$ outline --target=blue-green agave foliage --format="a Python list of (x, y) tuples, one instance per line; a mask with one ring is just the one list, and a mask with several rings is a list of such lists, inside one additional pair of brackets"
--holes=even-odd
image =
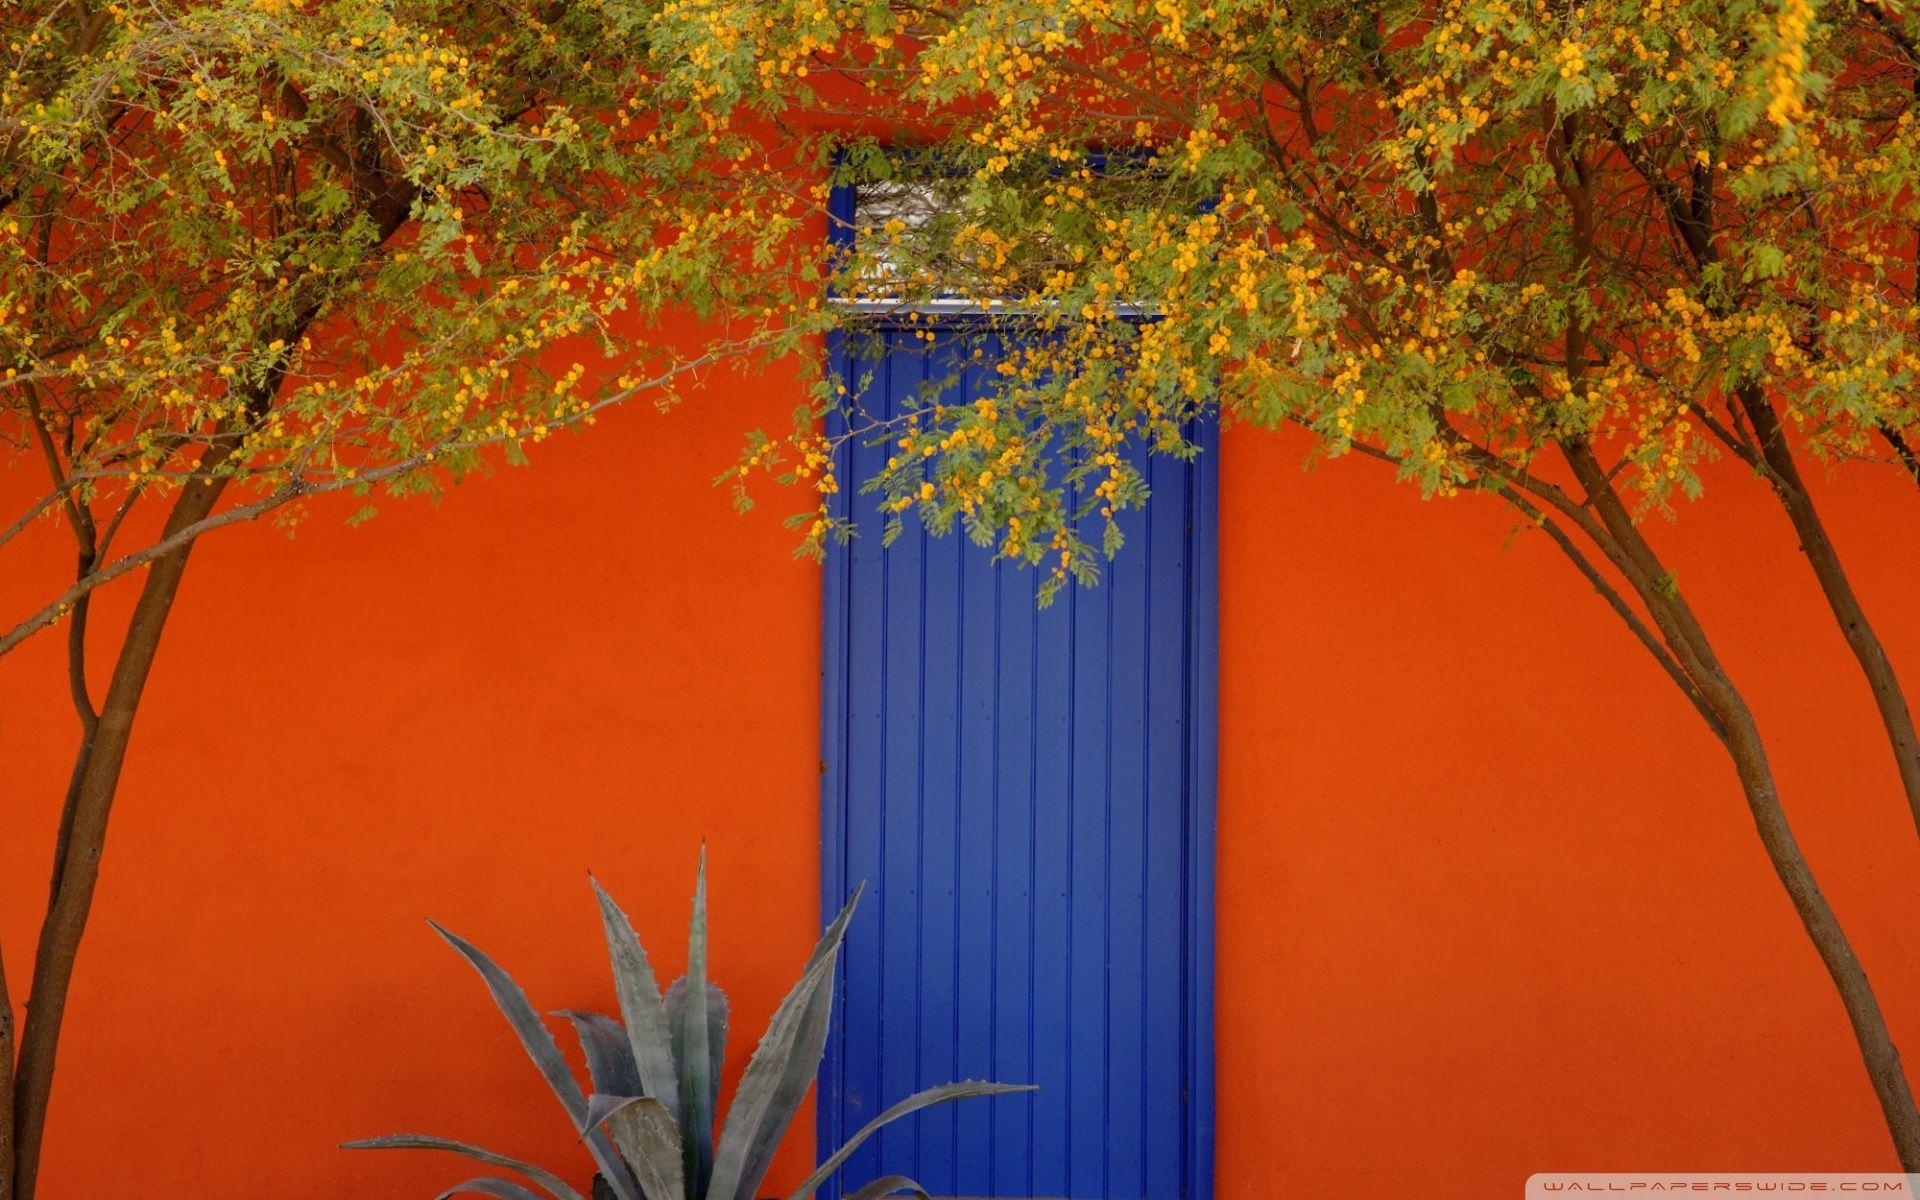
[[(599, 1186), (618, 1200), (754, 1200), (773, 1157), (817, 1072), (827, 1036), (837, 955), (859, 895), (858, 891), (827, 928), (755, 1049), (721, 1125), (718, 1120), (718, 1089), (728, 1025), (727, 999), (708, 977), (705, 865), (703, 853), (693, 902), (687, 973), (663, 993), (627, 916), (595, 880), (594, 887), (607, 940), (621, 1020), (589, 1012), (561, 1011), (579, 1037), (592, 1089), (581, 1088), (551, 1033), (515, 982), (480, 950), (436, 924), (432, 927), (478, 971), (503, 1014), (578, 1130), (596, 1168)], [(473, 1193), (503, 1200), (586, 1200), (558, 1174), (451, 1138), (403, 1134), (346, 1143), (349, 1149), (435, 1149), (449, 1151), (522, 1176), (527, 1184), (491, 1175), (469, 1180), (441, 1194)], [(968, 1081), (927, 1089), (897, 1103), (861, 1129), (791, 1194), (790, 1200), (809, 1198), (858, 1146), (891, 1121), (948, 1100), (1033, 1090), (1027, 1086)], [(903, 1192), (926, 1196), (915, 1181), (895, 1174), (875, 1180), (849, 1195), (849, 1200), (873, 1200)]]

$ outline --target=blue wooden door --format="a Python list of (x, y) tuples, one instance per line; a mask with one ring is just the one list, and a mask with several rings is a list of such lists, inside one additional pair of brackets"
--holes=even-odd
[[(1065, 588), (1049, 608), (1036, 603), (1037, 572), (1001, 562), (960, 535), (930, 539), (915, 525), (884, 550), (874, 497), (851, 498), (864, 534), (831, 558), (827, 569), (824, 737), (824, 898), (830, 912), (863, 880), (868, 890), (847, 939), (835, 1027), (820, 1085), (820, 1143), (828, 1151), (890, 1104), (923, 1087), (968, 1077), (1040, 1084), (1033, 1095), (962, 1102), (893, 1125), (854, 1156), (841, 1176), (846, 1191), (885, 1173), (909, 1174), (938, 1196), (1173, 1200), (1210, 1194), (1211, 951), (1214, 623), (1212, 447), (1195, 463), (1152, 459), (1148, 508), (1125, 516), (1128, 543), (1096, 589)], [(837, 364), (873, 416), (899, 412), (929, 380), (954, 379), (943, 400), (964, 402), (993, 362), (994, 340), (977, 361), (951, 331), (929, 343), (905, 328)], [(884, 462), (886, 446), (849, 448), (841, 479), (863, 481)]]

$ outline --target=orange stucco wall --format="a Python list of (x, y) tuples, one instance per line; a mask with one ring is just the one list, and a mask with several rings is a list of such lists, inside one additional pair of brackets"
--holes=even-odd
[[(47, 1197), (425, 1197), (465, 1175), (452, 1159), (343, 1154), (333, 1144), (366, 1133), (420, 1128), (579, 1168), (573, 1137), (474, 980), (422, 922), (429, 914), (492, 951), (546, 1008), (612, 1005), (585, 876), (591, 868), (620, 895), (667, 968), (676, 969), (696, 847), (710, 847), (717, 974), (735, 997), (734, 1073), (805, 952), (817, 923), (818, 578), (768, 511), (741, 519), (708, 481), (733, 456), (739, 431), (791, 409), (780, 387), (724, 381), (670, 416), (639, 407), (538, 449), (535, 463), (349, 530), (324, 506), (297, 533), (241, 528), (208, 540), (195, 561), (138, 730), (70, 1018), (43, 1194)], [(1489, 502), (1423, 503), (1364, 462), (1300, 471), (1303, 443), (1235, 429), (1223, 449), (1218, 1192), (1226, 1198), (1378, 1196), (1415, 1171), (1435, 1198), (1511, 1196), (1536, 1168), (1890, 1168), (1892, 1159), (1837, 1004), (1767, 871), (1729, 775), (1690, 712), (1541, 539), (1504, 546), (1509, 523)], [(1748, 480), (1728, 478), (1674, 532), (1685, 583), (1728, 632), (1726, 652), (1773, 731), (1789, 802), (1906, 1044), (1920, 1046), (1919, 855), (1864, 693), (1787, 538)], [(42, 638), (0, 664), (0, 931), (19, 994), (72, 734), (55, 639)], [(1918, 495), (1893, 478), (1850, 474), (1822, 490), (1893, 650), (1920, 682)], [(53, 529), (35, 550), (45, 579), (66, 565)], [(8, 610), (25, 606), (30, 571), (0, 583)], [(802, 1131), (775, 1180), (792, 1182), (811, 1135)]]

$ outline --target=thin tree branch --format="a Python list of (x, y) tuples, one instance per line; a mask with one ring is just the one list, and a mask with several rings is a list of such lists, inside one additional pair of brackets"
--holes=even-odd
[(73, 485), (69, 483), (67, 487), (58, 488), (42, 496), (32, 503), (13, 522), (0, 532), (0, 546), (4, 546), (30, 526), (50, 509), (62, 502), (65, 492)]
[(1878, 431), (1894, 452), (1897, 459), (1918, 486), (1920, 484), (1920, 455), (1899, 429), (1887, 424), (1883, 423), (1878, 426)]
[(1916, 831), (1920, 831), (1920, 737), (1899, 677), (1859, 597), (1806, 484), (1773, 404), (1758, 385), (1749, 385), (1736, 390), (1737, 402), (1753, 427), (1763, 459), (1763, 474), (1788, 516), (1832, 614), (1869, 685), (1889, 741)]
[[(29, 419), (56, 491), (62, 495), (62, 502), (77, 548), (76, 579), (84, 579), (97, 564), (98, 548), (97, 531), (90, 505), (69, 485), (69, 473), (55, 440), (36, 387), (27, 386)], [(99, 718), (89, 694), (86, 672), (86, 644), (89, 598), (83, 596), (73, 606), (68, 642), (68, 690), (83, 730), (83, 742), (90, 739)]]
[(1524, 497), (1504, 488), (1499, 493), (1524, 513), (1556, 543), (1577, 569), (1628, 628), (1694, 708), (1718, 740), (1724, 744), (1728, 739), (1728, 730), (1723, 720), (1710, 707), (1696, 682), (1686, 672), (1668, 648), (1597, 567), (1581, 550), (1566, 531)]
[[(1669, 648), (1583, 550), (1568, 531), (1512, 485), (1502, 481), (1494, 481), (1490, 489), (1525, 516), (1527, 523), (1545, 532), (1624, 624), (1680, 691), (1719, 740), (1726, 741), (1726, 726), (1708, 705), (1699, 687), (1681, 666)], [(1405, 461), (1371, 444), (1352, 442), (1352, 449), (1377, 460), (1403, 469)]]
[[(45, 606), (0, 635), (0, 655), (5, 655), (35, 633), (63, 618), (76, 602), (108, 583), (189, 544), (205, 534), (227, 526), (255, 520), (290, 503), (332, 493), (367, 487), (425, 468), (446, 454), (489, 448), (516, 440), (507, 434), (498, 434), (480, 438), (439, 442), (411, 456), (349, 477), (337, 476), (318, 480), (295, 478), (260, 499), (190, 522), (143, 548), (108, 562), (73, 584)], [(581, 422), (640, 393), (656, 389), (681, 376), (750, 351), (748, 344), (737, 344), (679, 364), (657, 376), (618, 391), (555, 423), (552, 428), (562, 428)], [(210, 478), (204, 470), (195, 474), (196, 481)]]

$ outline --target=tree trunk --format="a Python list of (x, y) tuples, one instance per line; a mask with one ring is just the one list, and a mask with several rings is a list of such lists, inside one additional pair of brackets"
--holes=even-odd
[(1728, 745), (1755, 825), (1776, 873), (1840, 995), (1903, 1171), (1920, 1173), (1920, 1117), (1897, 1050), (1876, 997), (1844, 931), (1823, 894), (1790, 827), (1754, 721), (1741, 704), (1741, 712), (1729, 721)]
[[(34, 1200), (60, 1034), (69, 989), (97, 883), (109, 815), (122, 770), (136, 712), (193, 545), (189, 543), (153, 562), (131, 617), (93, 737), (80, 768), (67, 843), (37, 947), (13, 1090), (14, 1194), (1, 1200)], [(231, 452), (229, 441), (210, 448), (200, 459), (195, 478), (183, 486), (169, 514), (163, 536), (168, 536), (208, 516), (229, 481), (215, 474)]]
[(1767, 477), (1796, 531), (1802, 548), (1846, 641), (1869, 684), (1890, 744), (1916, 831), (1920, 833), (1920, 739), (1905, 694), (1886, 651), (1866, 615), (1802, 477), (1771, 404), (1764, 397), (1750, 391), (1742, 394), (1741, 406), (1749, 415), (1767, 470)]
[(14, 1170), (13, 1071), (15, 1056), (13, 1008), (5, 970), (4, 961), (0, 961), (0, 1200), (14, 1200)]
[(1562, 451), (1611, 541), (1607, 555), (1626, 577), (1721, 724), (1717, 734), (1732, 759), (1763, 847), (1799, 918), (1838, 991), (1903, 1171), (1920, 1173), (1920, 1116), (1879, 1003), (1844, 931), (1822, 892), (1787, 820), (1756, 721), (1743, 696), (1720, 662), (1694, 611), (1673, 585), (1673, 576), (1644, 537), (1589, 446), (1578, 440), (1561, 443)]

